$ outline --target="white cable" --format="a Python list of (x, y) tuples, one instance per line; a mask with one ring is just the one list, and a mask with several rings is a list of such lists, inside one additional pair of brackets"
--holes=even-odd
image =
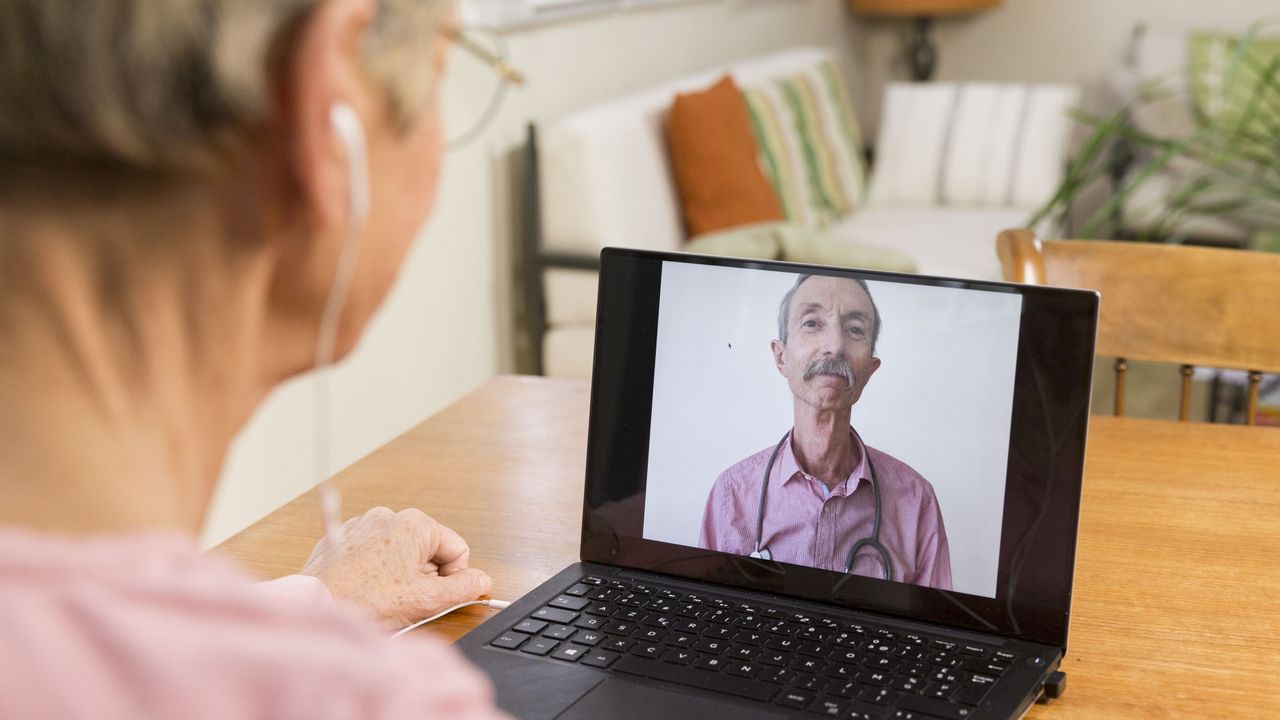
[(321, 511), (325, 526), (325, 536), (331, 547), (337, 548), (340, 527), (341, 499), (329, 476), (330, 423), (328, 377), (334, 357), (338, 326), (351, 284), (370, 205), (367, 153), (363, 127), (354, 110), (346, 104), (337, 104), (330, 109), (331, 122), (346, 149), (348, 165), (348, 214), (346, 230), (332, 284), (324, 306), (316, 342), (314, 395), (315, 409), (315, 473), (320, 496)]
[(416, 622), (401, 629), (392, 635), (387, 639), (395, 639), (421, 626), (431, 622), (457, 610), (468, 606), (479, 605), (484, 605), (497, 610), (501, 610), (509, 607), (511, 603), (508, 601), (490, 599), (488, 600), (477, 600), (460, 603), (444, 610), (432, 616)]

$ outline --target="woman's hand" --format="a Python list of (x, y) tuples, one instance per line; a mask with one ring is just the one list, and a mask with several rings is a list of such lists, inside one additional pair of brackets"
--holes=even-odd
[(337, 599), (363, 607), (378, 620), (391, 626), (402, 627), (458, 603), (473, 600), (490, 592), (492, 581), (483, 571), (468, 567), (469, 547), (458, 534), (415, 508), (394, 512), (385, 507), (377, 507), (347, 521), (341, 528), (336, 549), (325, 538), (317, 544), (301, 573), (319, 578)]

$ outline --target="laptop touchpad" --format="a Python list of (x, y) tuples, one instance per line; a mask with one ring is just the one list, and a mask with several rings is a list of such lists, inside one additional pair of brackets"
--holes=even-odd
[(777, 713), (762, 709), (756, 710), (728, 702), (721, 703), (706, 697), (653, 688), (624, 679), (611, 677), (603, 681), (558, 717), (564, 720), (596, 720), (607, 717), (611, 720), (652, 720), (657, 717), (666, 720), (705, 720), (709, 718), (730, 716), (747, 720), (772, 720), (789, 717), (784, 713)]

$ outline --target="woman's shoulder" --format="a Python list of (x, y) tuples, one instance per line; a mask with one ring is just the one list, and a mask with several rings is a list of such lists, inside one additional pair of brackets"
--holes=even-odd
[(392, 642), (376, 626), (341, 608), (265, 591), (224, 558), (203, 554), (182, 538), (152, 535), (77, 540), (0, 530), (0, 626), (0, 717), (332, 717), (357, 711), (365, 717), (491, 717), (494, 712), (488, 682), (449, 645), (415, 636)]

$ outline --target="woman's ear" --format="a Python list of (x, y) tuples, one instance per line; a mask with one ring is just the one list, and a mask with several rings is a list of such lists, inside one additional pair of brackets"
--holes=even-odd
[(358, 115), (371, 104), (361, 71), (363, 38), (375, 11), (374, 0), (331, 0), (319, 4), (300, 26), (281, 65), (278, 125), (278, 138), (287, 146), (285, 175), (292, 179), (300, 206), (296, 210), (300, 212), (311, 236), (339, 238), (350, 221), (348, 204), (350, 176), (349, 143), (345, 143), (333, 120), (333, 107), (347, 105)]

